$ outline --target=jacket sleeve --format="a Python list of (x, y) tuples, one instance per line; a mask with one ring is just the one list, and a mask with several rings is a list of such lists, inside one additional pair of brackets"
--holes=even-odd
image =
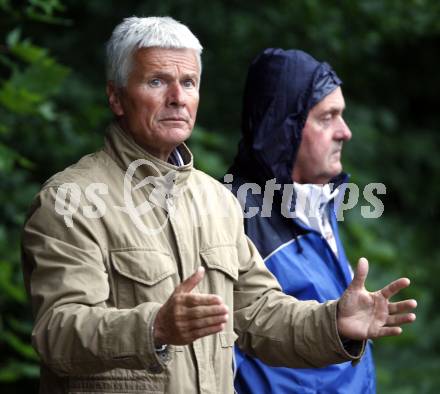
[(74, 226), (68, 227), (62, 215), (56, 213), (55, 208), (56, 188), (44, 188), (35, 200), (23, 231), (23, 268), (25, 284), (32, 303), (35, 321), (32, 337), (32, 343), (43, 362), (59, 375), (81, 375), (101, 372), (115, 368), (146, 369), (152, 372), (160, 372), (167, 362), (157, 356), (154, 349), (152, 330), (154, 319), (161, 305), (154, 303), (143, 303), (132, 309), (115, 309), (110, 302), (111, 293), (105, 259), (106, 251), (99, 244), (98, 240), (102, 232), (99, 219), (85, 219), (79, 209), (73, 216)]
[(314, 368), (347, 361), (358, 362), (364, 353), (365, 341), (355, 341), (351, 349), (344, 348), (337, 331), (336, 317), (337, 311), (337, 301), (331, 301), (321, 304), (315, 301), (300, 301), (282, 292), (277, 280), (266, 267), (253, 243), (243, 234), (239, 234), (238, 248), (239, 264), (239, 278), (235, 285), (234, 298), (234, 321), (235, 331), (239, 336), (237, 343), (241, 350), (251, 356), (256, 357), (270, 365), (297, 368)]

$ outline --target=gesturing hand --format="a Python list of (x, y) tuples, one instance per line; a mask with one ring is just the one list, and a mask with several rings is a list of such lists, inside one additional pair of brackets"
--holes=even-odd
[(196, 339), (222, 331), (228, 319), (228, 308), (219, 296), (210, 294), (199, 294), (191, 292), (204, 277), (204, 268), (200, 267), (197, 271), (178, 286), (170, 297), (160, 309), (156, 317), (154, 324), (154, 337), (156, 345), (168, 344), (175, 345), (184, 345), (192, 343)]
[(365, 288), (365, 282), (368, 272), (368, 261), (364, 258), (360, 258), (358, 264), (354, 277), (352, 282), (342, 296), (338, 303), (338, 310), (337, 325), (339, 334), (344, 337), (356, 340), (362, 340), (376, 338), (384, 336), (391, 336), (398, 335), (402, 332), (401, 325), (407, 323), (413, 322), (416, 317), (414, 313), (408, 313), (418, 305), (415, 300), (407, 300), (399, 302), (389, 302), (390, 298), (404, 288), (408, 287), (410, 283), (409, 279), (405, 278), (401, 278), (392, 282), (380, 290), (375, 292), (368, 292)]

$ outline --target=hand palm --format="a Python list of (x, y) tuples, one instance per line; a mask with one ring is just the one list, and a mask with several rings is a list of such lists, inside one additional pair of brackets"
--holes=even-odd
[(388, 300), (401, 290), (409, 285), (409, 279), (405, 278), (401, 278), (392, 282), (379, 291), (373, 292), (366, 291), (364, 284), (368, 273), (368, 260), (361, 258), (359, 262), (356, 272), (352, 282), (339, 301), (338, 306), (338, 330), (341, 336), (352, 339), (361, 340), (386, 336), (399, 335), (402, 330), (399, 325), (411, 322), (415, 320), (415, 315), (408, 312), (416, 306), (416, 300), (407, 300), (393, 303)]

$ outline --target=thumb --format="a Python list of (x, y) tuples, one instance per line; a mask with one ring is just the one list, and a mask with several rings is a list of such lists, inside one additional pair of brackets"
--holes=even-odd
[(189, 277), (184, 281), (176, 288), (175, 293), (188, 293), (192, 291), (201, 281), (204, 277), (205, 271), (204, 267), (200, 266), (196, 271), (196, 272)]
[(364, 288), (366, 279), (367, 278), (369, 266), (368, 261), (366, 258), (363, 257), (359, 259), (354, 276), (354, 277), (350, 286), (351, 287), (355, 289), (360, 290)]

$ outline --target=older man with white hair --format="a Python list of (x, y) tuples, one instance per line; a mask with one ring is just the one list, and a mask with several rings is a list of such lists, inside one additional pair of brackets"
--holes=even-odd
[(254, 246), (244, 234), (240, 209), (234, 197), (218, 182), (194, 168), (192, 156), (184, 142), (191, 134), (197, 113), (201, 68), (201, 44), (188, 28), (170, 18), (132, 18), (124, 20), (114, 31), (107, 47), (107, 95), (115, 119), (108, 129), (103, 148), (49, 179), (34, 200), (25, 226), (23, 238), (23, 260), (25, 283), (32, 302), (35, 319), (32, 342), (42, 360), (40, 393), (233, 393), (233, 345), (237, 337), (243, 350), (271, 364), (294, 367), (321, 366), (361, 358), (366, 338), (400, 334), (400, 325), (414, 320), (412, 299), (397, 304), (388, 302), (390, 297), (409, 284), (408, 279), (399, 279), (378, 292), (368, 293), (364, 287), (367, 267), (365, 262), (359, 265), (352, 284), (340, 300), (325, 303), (301, 302), (282, 293), (277, 282), (266, 268)]

